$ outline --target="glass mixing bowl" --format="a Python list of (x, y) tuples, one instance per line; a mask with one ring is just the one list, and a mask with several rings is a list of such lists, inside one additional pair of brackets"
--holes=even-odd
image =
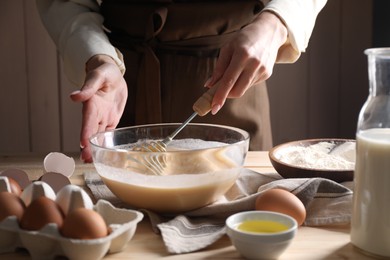
[[(93, 162), (98, 173), (108, 188), (121, 200), (134, 208), (151, 210), (164, 213), (177, 213), (196, 209), (214, 202), (226, 193), (236, 181), (243, 166), (248, 151), (249, 141), (249, 135), (246, 131), (236, 128), (227, 126), (207, 124), (189, 124), (170, 142), (165, 152), (158, 152), (136, 151), (134, 147), (140, 148), (153, 141), (161, 141), (181, 125), (172, 123), (170, 124), (155, 124), (121, 128), (96, 134), (90, 138)], [(163, 170), (157, 174), (150, 169), (157, 166)]]

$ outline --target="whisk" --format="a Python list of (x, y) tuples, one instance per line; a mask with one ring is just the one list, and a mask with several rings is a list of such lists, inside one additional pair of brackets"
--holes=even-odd
[[(194, 103), (193, 107), (194, 113), (186, 120), (171, 134), (162, 140), (143, 143), (132, 148), (133, 151), (152, 152), (165, 152), (169, 143), (171, 142), (180, 131), (198, 115), (203, 116), (207, 114), (211, 111), (211, 104), (216, 90), (215, 86), (206, 92)], [(160, 175), (164, 171), (165, 165), (164, 160), (159, 157), (156, 158), (144, 159), (144, 165), (156, 175)]]

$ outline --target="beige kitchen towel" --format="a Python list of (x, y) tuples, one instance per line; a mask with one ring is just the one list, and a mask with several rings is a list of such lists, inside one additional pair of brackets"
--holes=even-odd
[[(237, 212), (253, 210), (257, 196), (268, 189), (277, 188), (288, 190), (297, 196), (306, 207), (307, 215), (304, 225), (311, 226), (317, 226), (349, 223), (351, 217), (352, 195), (352, 182), (338, 183), (327, 179), (315, 178), (285, 179), (275, 173), (260, 173), (244, 168), (234, 186), (219, 200), (212, 204), (199, 209), (174, 216), (156, 214), (147, 210), (139, 209), (148, 215), (155, 232), (160, 232), (169, 253), (185, 253), (200, 250), (212, 244), (226, 233), (225, 224), (225, 218)], [(126, 207), (104, 184), (96, 172), (88, 172), (84, 174), (86, 183), (96, 200), (101, 199), (107, 200), (117, 207)]]

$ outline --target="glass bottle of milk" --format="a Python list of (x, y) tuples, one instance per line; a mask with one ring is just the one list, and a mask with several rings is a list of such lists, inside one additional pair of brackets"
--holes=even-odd
[(354, 246), (369, 254), (385, 257), (390, 257), (390, 48), (374, 48), (365, 50), (365, 53), (368, 57), (369, 95), (360, 112), (358, 121), (356, 139), (356, 161), (354, 177), (354, 186), (353, 205), (351, 229), (351, 241)]

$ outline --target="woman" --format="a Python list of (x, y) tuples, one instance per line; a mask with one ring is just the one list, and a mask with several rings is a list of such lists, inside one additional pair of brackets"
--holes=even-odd
[(72, 100), (83, 103), (83, 116), (80, 145), (83, 150), (81, 156), (84, 161), (91, 162), (91, 156), (88, 146), (88, 138), (96, 132), (128, 125), (165, 122), (183, 122), (192, 112), (192, 105), (204, 91), (204, 87), (217, 88), (212, 103), (211, 115), (196, 117), (193, 121), (231, 125), (247, 130), (251, 136), (250, 150), (267, 150), (272, 144), (268, 97), (265, 82), (271, 75), (275, 62), (295, 62), (306, 48), (318, 14), (327, 0), (276, 0), (263, 2), (254, 0), (211, 1), (189, 0), (147, 0), (143, 1), (127, 0), (105, 0), (101, 1), (87, 0), (70, 1), (54, 0), (37, 0), (38, 8), (45, 26), (56, 44), (63, 58), (65, 70), (70, 80), (82, 88), (71, 95)]

